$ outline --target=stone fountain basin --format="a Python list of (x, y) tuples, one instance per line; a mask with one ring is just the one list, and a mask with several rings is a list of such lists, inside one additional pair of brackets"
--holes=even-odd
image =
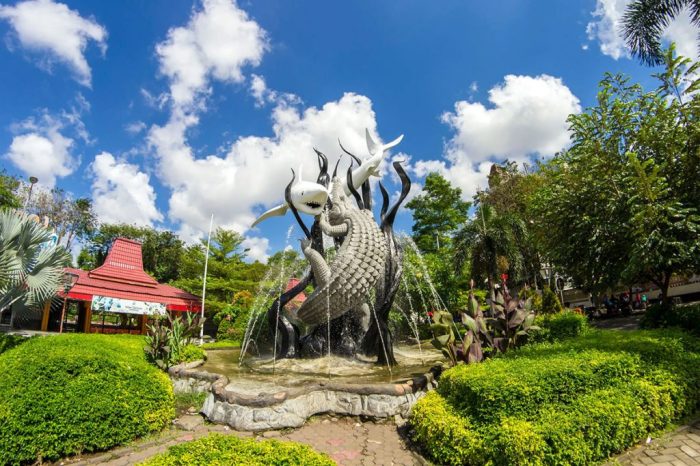
[[(407, 417), (414, 403), (428, 391), (436, 387), (436, 381), (442, 371), (442, 367), (431, 354), (423, 363), (435, 363), (431, 368), (413, 367), (414, 375), (404, 375), (411, 372), (411, 367), (404, 367), (389, 376), (387, 381), (371, 381), (380, 378), (376, 370), (363, 375), (351, 374), (324, 379), (320, 377), (287, 372), (280, 375), (265, 373), (265, 364), (261, 364), (263, 373), (232, 369), (234, 373), (228, 375), (207, 371), (211, 366), (201, 361), (172, 367), (169, 372), (176, 392), (210, 392), (201, 411), (211, 422), (226, 424), (237, 430), (252, 431), (299, 427), (311, 416), (324, 413), (385, 418), (397, 415)], [(331, 360), (325, 363), (342, 372), (343, 367)], [(209, 351), (210, 355), (216, 360), (216, 351)], [(416, 369), (422, 369), (421, 373), (416, 373)]]

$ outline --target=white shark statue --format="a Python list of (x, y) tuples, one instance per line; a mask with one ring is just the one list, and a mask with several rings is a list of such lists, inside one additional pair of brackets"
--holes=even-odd
[[(314, 216), (318, 215), (322, 212), (329, 195), (328, 189), (318, 183), (302, 180), (301, 166), (297, 177), (292, 185), (290, 195), (291, 201), (298, 211)], [(353, 187), (358, 190), (370, 176), (380, 176), (379, 167), (384, 157), (385, 152), (399, 144), (403, 140), (403, 135), (384, 145), (378, 144), (371, 136), (366, 128), (366, 140), (370, 157), (365, 160), (356, 168), (352, 172)], [(265, 212), (255, 220), (251, 227), (255, 226), (267, 218), (286, 215), (290, 205), (285, 203), (272, 208)], [(344, 189), (347, 196), (351, 193), (350, 189), (346, 182)]]

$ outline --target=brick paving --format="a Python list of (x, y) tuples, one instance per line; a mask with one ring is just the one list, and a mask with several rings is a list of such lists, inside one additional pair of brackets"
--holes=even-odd
[[(409, 449), (399, 434), (396, 426), (392, 421), (380, 422), (363, 422), (356, 418), (341, 418), (326, 416), (313, 418), (300, 428), (288, 431), (270, 431), (255, 435), (259, 438), (271, 438), (294, 441), (307, 444), (317, 450), (328, 454), (340, 466), (373, 466), (377, 465), (422, 466), (430, 464)], [(143, 439), (107, 452), (66, 459), (56, 464), (70, 466), (91, 466), (95, 465), (124, 466), (137, 464), (159, 453), (166, 451), (169, 446), (199, 438), (214, 432), (243, 437), (254, 437), (253, 433), (233, 431), (226, 426), (202, 423), (189, 432), (174, 428), (167, 430), (156, 436)]]
[(648, 465), (657, 466), (693, 466), (700, 465), (700, 418), (692, 422), (647, 443), (631, 449), (609, 462), (604, 466), (644, 466)]

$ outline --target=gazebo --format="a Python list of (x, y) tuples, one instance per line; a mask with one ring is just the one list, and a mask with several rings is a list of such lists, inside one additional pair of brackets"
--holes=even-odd
[[(142, 251), (140, 242), (124, 238), (117, 238), (109, 252), (103, 265), (90, 271), (71, 268), (65, 268), (66, 275), (72, 277), (73, 285), (68, 289), (59, 293), (59, 299), (46, 303), (43, 311), (41, 327), (43, 331), (59, 330), (54, 328), (58, 317), (59, 328), (68, 327), (77, 332), (94, 333), (145, 333), (148, 320), (150, 316), (176, 312), (201, 312), (201, 300), (196, 296), (169, 285), (159, 283), (143, 270)], [(74, 314), (74, 322), (65, 322), (66, 314)], [(76, 311), (66, 313), (66, 306)]]

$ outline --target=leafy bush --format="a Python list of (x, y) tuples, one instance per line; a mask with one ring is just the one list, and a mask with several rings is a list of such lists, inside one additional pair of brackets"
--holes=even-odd
[(661, 304), (657, 304), (649, 307), (642, 318), (640, 325), (641, 328), (655, 328), (678, 327), (694, 334), (700, 336), (700, 304), (688, 305), (665, 306)]
[(545, 314), (536, 317), (534, 323), (540, 330), (533, 332), (529, 338), (529, 342), (540, 342), (544, 341), (553, 342), (575, 337), (582, 335), (589, 330), (589, 325), (587, 316), (568, 310), (554, 314)]
[(437, 390), (418, 401), (414, 408), (411, 420), (416, 439), (436, 462), (443, 464), (498, 465), (522, 464), (541, 465), (586, 465), (595, 463), (638, 442), (649, 434), (700, 408), (700, 341), (682, 332), (636, 331), (632, 332), (592, 331), (583, 336), (558, 343), (530, 345), (479, 364), (457, 366), (444, 372)]
[(0, 354), (1, 354), (29, 340), (29, 338), (19, 335), (14, 335), (10, 334), (0, 333)]
[(178, 363), (184, 363), (196, 361), (201, 360), (206, 360), (207, 356), (205, 350), (199, 346), (191, 344), (188, 344), (181, 349), (178, 354)]
[(542, 297), (541, 312), (546, 314), (547, 313), (558, 313), (564, 311), (562, 304), (559, 300), (557, 295), (550, 287), (545, 285), (542, 293)]
[(141, 466), (177, 466), (182, 465), (193, 466), (224, 465), (237, 466), (290, 465), (331, 466), (335, 464), (327, 455), (314, 451), (308, 446), (296, 443), (273, 440), (258, 441), (254, 439), (244, 439), (231, 435), (211, 434), (200, 439), (170, 447), (167, 452), (156, 456), (142, 463)]
[(40, 460), (47, 461), (82, 452), (104, 450), (161, 429), (169, 424), (174, 414), (172, 385), (168, 377), (145, 361), (143, 350), (144, 338), (131, 336), (72, 334), (33, 339), (0, 356), (0, 464), (15, 464)]

